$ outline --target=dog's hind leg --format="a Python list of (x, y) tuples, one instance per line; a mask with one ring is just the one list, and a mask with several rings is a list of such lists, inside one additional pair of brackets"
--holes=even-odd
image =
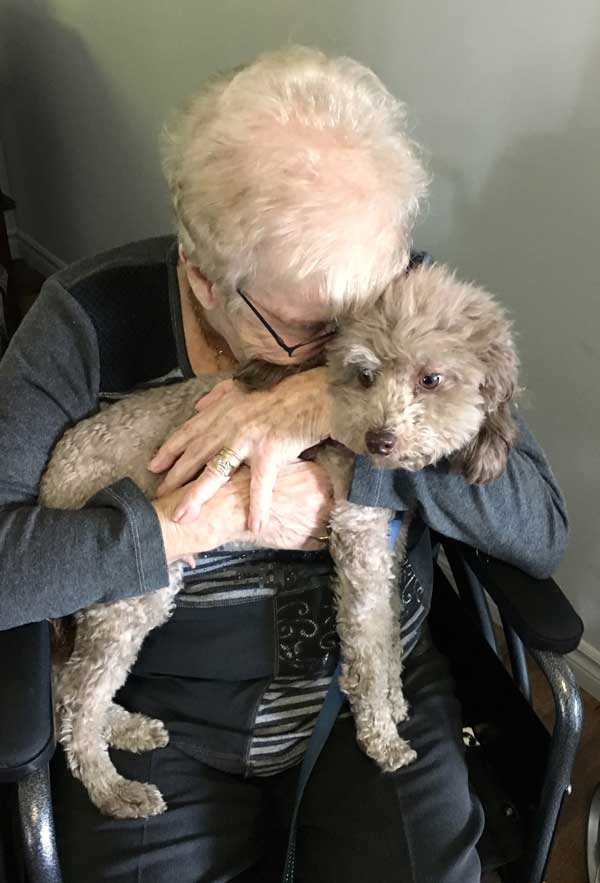
[(140, 713), (130, 712), (112, 701), (107, 711), (105, 721), (105, 736), (109, 745), (117, 749), (139, 753), (167, 746), (169, 739), (169, 734), (163, 722)]
[(124, 682), (147, 633), (168, 618), (179, 585), (173, 579), (170, 587), (148, 595), (109, 605), (97, 605), (77, 615), (77, 634), (73, 654), (57, 676), (57, 694), (60, 737), (71, 771), (85, 786), (93, 803), (105, 814), (122, 818), (144, 817), (161, 813), (166, 808), (162, 796), (156, 787), (150, 784), (127, 780), (118, 773), (109, 756), (106, 738), (107, 716), (116, 692)]

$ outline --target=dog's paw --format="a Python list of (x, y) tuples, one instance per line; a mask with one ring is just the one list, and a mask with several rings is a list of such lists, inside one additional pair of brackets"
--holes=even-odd
[(361, 748), (371, 759), (375, 761), (383, 772), (393, 772), (413, 762), (418, 756), (409, 743), (395, 732), (388, 729), (384, 736), (383, 731), (357, 733), (357, 741)]
[(102, 814), (117, 818), (143, 818), (161, 814), (167, 809), (166, 804), (160, 792), (156, 786), (140, 782), (121, 779), (112, 785), (110, 789), (100, 794), (91, 794), (93, 801)]
[(385, 745), (382, 750), (378, 752), (378, 757), (374, 758), (380, 767), (385, 772), (392, 772), (410, 764), (417, 758), (417, 753), (406, 740), (400, 737)]
[(400, 724), (408, 718), (409, 706), (400, 689), (396, 692), (390, 692), (390, 713), (395, 724)]
[(140, 753), (164, 747), (169, 743), (169, 735), (167, 729), (161, 721), (138, 713), (131, 713), (119, 708), (120, 714), (110, 719), (107, 735), (107, 741), (112, 747), (136, 753)]

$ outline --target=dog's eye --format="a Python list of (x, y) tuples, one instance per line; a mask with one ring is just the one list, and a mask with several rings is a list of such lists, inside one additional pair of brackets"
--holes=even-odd
[(442, 381), (442, 374), (432, 373), (434, 374), (428, 374), (421, 376), (419, 380), (419, 384), (423, 389), (430, 390), (434, 389), (439, 386)]
[(361, 386), (365, 388), (369, 388), (374, 384), (375, 380), (375, 374), (368, 369), (359, 369), (357, 373), (358, 380)]

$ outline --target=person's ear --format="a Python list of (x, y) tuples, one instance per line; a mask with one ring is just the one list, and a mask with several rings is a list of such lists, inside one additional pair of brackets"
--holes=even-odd
[(217, 299), (213, 284), (202, 272), (199, 268), (191, 263), (186, 254), (181, 243), (179, 246), (179, 257), (191, 289), (194, 295), (205, 310), (210, 310), (214, 308), (217, 302)]

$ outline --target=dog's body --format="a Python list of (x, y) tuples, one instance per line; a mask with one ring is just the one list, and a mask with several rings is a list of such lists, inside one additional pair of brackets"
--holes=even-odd
[[(509, 406), (516, 389), (516, 359), (508, 319), (486, 292), (456, 281), (442, 266), (418, 269), (392, 284), (377, 303), (360, 315), (346, 321), (328, 350), (329, 375), (334, 389), (333, 436), (346, 447), (326, 447), (316, 455), (332, 476), (336, 503), (331, 515), (331, 553), (336, 565), (337, 622), (344, 661), (341, 685), (351, 701), (360, 745), (385, 770), (394, 770), (414, 759), (414, 753), (396, 730), (408, 711), (401, 689), (401, 650), (396, 565), (403, 557), (408, 515), (394, 554), (390, 551), (388, 537), (389, 510), (353, 505), (346, 498), (353, 456), (368, 449), (377, 465), (416, 470), (448, 457), (470, 482), (488, 481), (502, 473), (515, 432)], [(155, 593), (108, 605), (97, 605), (76, 614), (75, 646), (68, 660), (56, 668), (56, 695), (60, 736), (72, 773), (82, 780), (95, 804), (105, 813), (121, 817), (144, 816), (162, 812), (166, 805), (153, 785), (124, 780), (108, 758), (107, 744), (137, 752), (166, 745), (169, 737), (162, 723), (124, 711), (112, 702), (136, 658), (146, 633), (168, 619), (181, 584), (181, 565), (171, 565), (169, 586)], [(192, 415), (194, 402), (221, 378), (199, 379), (134, 394), (70, 429), (54, 451), (39, 492), (42, 504), (59, 508), (78, 508), (98, 490), (128, 475), (152, 498), (159, 479), (146, 469), (151, 456), (174, 429)]]

